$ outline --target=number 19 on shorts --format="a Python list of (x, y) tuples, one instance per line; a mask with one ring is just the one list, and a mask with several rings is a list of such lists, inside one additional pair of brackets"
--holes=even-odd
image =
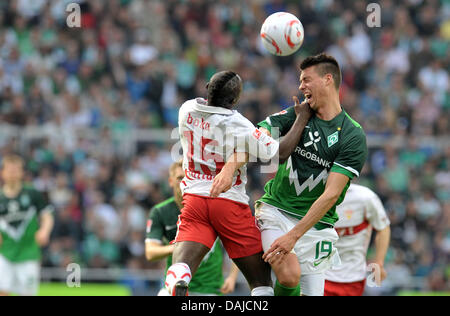
[(316, 266), (323, 262), (326, 259), (331, 255), (333, 247), (332, 242), (328, 241), (321, 241), (316, 244), (315, 253), (315, 257), (314, 266)]

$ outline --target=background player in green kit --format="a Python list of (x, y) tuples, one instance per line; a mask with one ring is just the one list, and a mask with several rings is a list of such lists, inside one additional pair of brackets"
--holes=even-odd
[[(339, 257), (333, 245), (339, 238), (332, 226), (337, 220), (336, 207), (343, 199), (352, 178), (359, 175), (367, 156), (366, 138), (363, 129), (342, 108), (339, 99), (339, 88), (341, 81), (341, 73), (337, 61), (331, 56), (320, 54), (305, 59), (300, 66), (301, 72), (299, 89), (314, 112), (302, 134), (298, 136), (298, 145), (288, 160), (279, 166), (276, 176), (266, 184), (264, 196), (257, 202), (256, 215), (261, 230), (264, 252), (263, 258), (270, 263), (278, 279), (275, 289), (275, 295), (298, 295), (298, 281), (301, 275), (300, 283), (303, 295), (323, 295), (324, 287), (324, 272), (332, 265), (339, 262)], [(270, 134), (278, 127), (281, 137), (289, 130), (295, 118), (294, 108), (290, 108), (285, 111), (269, 117), (258, 125)]]
[[(148, 260), (159, 260), (167, 257), (167, 262), (166, 269), (172, 265), (172, 255), (174, 246), (168, 243), (176, 238), (177, 226), (177, 222), (182, 206), (182, 196), (179, 184), (183, 180), (184, 174), (182, 167), (182, 161), (172, 164), (169, 171), (169, 184), (173, 189), (174, 193), (173, 197), (153, 207), (150, 212), (147, 224), (146, 249), (146, 256)], [(235, 284), (239, 271), (237, 267), (233, 264), (228, 278), (224, 280), (222, 271), (223, 263), (223, 249), (219, 240), (217, 240), (213, 247), (205, 257), (190, 283), (189, 288), (189, 295), (215, 295), (226, 294), (234, 291)], [(169, 295), (165, 289), (162, 289), (158, 295)]]
[(36, 295), (39, 287), (41, 247), (47, 245), (53, 225), (52, 207), (48, 205), (43, 195), (34, 189), (23, 184), (24, 168), (24, 163), (21, 157), (14, 155), (8, 155), (3, 158), (1, 166), (1, 176), (3, 184), (0, 194), (0, 295), (16, 294), (23, 295)]

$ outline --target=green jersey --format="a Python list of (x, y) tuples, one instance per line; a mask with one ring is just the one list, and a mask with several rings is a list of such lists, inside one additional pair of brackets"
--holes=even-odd
[[(221, 244), (216, 240), (214, 245), (204, 258), (189, 285), (189, 291), (193, 293), (214, 294), (221, 295), (220, 289), (224, 281), (222, 269), (223, 261), (223, 250)], [(167, 244), (175, 239), (177, 228), (177, 222), (180, 211), (173, 197), (153, 207), (150, 211), (149, 218), (147, 222), (146, 240), (155, 241), (160, 243)], [(166, 271), (172, 264), (172, 256), (170, 255), (167, 259)]]
[[(362, 127), (343, 110), (342, 112), (330, 121), (324, 121), (315, 116), (311, 118), (304, 130), (298, 145), (287, 161), (279, 166), (276, 176), (265, 185), (265, 194), (259, 201), (269, 204), (299, 219), (307, 213), (311, 206), (320, 196), (324, 191), (329, 172), (342, 173), (351, 179), (359, 174), (365, 162), (367, 155), (366, 137)], [(296, 119), (295, 109), (293, 107), (269, 117), (258, 125), (269, 130), (275, 137), (277, 127), (280, 136), (286, 135)], [(316, 225), (316, 228), (323, 228), (323, 224), (332, 225), (337, 221), (336, 206), (342, 202), (350, 182), (348, 182), (337, 202)]]
[(19, 262), (40, 260), (41, 256), (40, 248), (35, 240), (35, 234), (39, 228), (39, 224), (38, 219), (41, 213), (45, 211), (52, 211), (51, 207), (41, 193), (32, 188), (24, 186), (16, 197), (12, 198), (7, 198), (1, 190), (0, 193), (0, 231), (3, 242), (0, 247), (0, 254), (12, 262)]

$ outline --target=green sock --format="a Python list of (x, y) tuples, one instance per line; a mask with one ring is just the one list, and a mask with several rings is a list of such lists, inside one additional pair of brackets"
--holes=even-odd
[(278, 282), (278, 279), (275, 284), (274, 291), (274, 295), (277, 296), (300, 296), (300, 283), (295, 287), (294, 288), (290, 288), (283, 285)]

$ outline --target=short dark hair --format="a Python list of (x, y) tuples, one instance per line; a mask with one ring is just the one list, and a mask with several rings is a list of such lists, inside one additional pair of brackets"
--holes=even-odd
[(335, 85), (335, 89), (339, 89), (342, 80), (342, 76), (340, 68), (338, 63), (334, 57), (330, 55), (324, 54), (326, 53), (322, 53), (317, 55), (308, 57), (301, 63), (300, 67), (301, 71), (313, 66), (317, 66), (316, 68), (319, 74), (323, 76), (329, 73), (333, 76), (333, 78)]
[(208, 94), (207, 98), (208, 100), (208, 104), (211, 106), (221, 107), (231, 109), (237, 102), (240, 96), (242, 89), (242, 80), (239, 75), (238, 75), (232, 71), (223, 71), (215, 74), (207, 85)]

